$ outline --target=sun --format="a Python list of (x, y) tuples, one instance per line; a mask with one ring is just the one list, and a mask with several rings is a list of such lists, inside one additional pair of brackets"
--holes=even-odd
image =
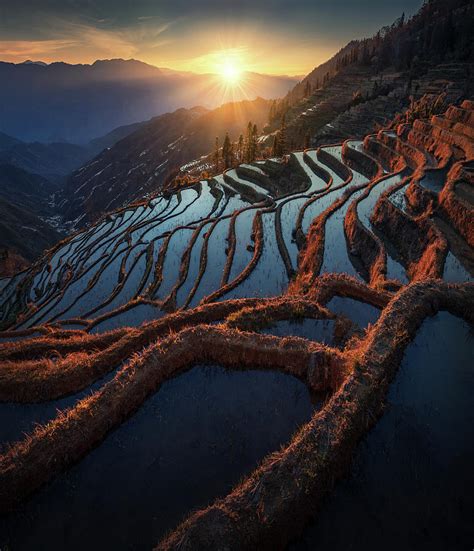
[(242, 68), (238, 61), (239, 60), (229, 58), (224, 60), (220, 68), (220, 73), (222, 78), (227, 85), (236, 85), (240, 82), (242, 74)]

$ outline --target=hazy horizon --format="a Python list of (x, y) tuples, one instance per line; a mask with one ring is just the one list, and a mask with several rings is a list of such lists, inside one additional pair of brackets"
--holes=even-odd
[[(214, 72), (204, 71), (204, 72), (189, 70), (183, 70), (177, 69), (167, 66), (154, 64), (143, 60), (132, 57), (130, 58), (110, 57), (112, 58), (98, 58), (91, 62), (73, 63), (60, 59), (48, 62), (41, 59), (26, 59), (22, 61), (11, 61), (1, 58), (0, 59), (0, 63), (10, 63), (15, 65), (30, 64), (35, 64), (47, 66), (58, 64), (64, 64), (74, 66), (92, 66), (97, 63), (117, 61), (128, 62), (134, 61), (140, 63), (162, 70), (184, 74), (191, 74), (215, 76), (218, 72), (218, 69)], [(297, 74), (293, 75), (281, 73), (269, 73), (247, 70), (242, 72), (261, 74), (262, 76), (277, 77), (285, 77), (297, 80), (299, 78), (304, 78), (307, 73)]]

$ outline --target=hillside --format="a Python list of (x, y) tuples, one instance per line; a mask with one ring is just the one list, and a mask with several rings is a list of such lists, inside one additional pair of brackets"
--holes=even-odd
[(211, 109), (220, 105), (222, 101), (282, 97), (295, 84), (296, 78), (272, 76), (249, 73), (244, 77), (249, 81), (246, 95), (236, 89), (233, 94), (234, 98), (224, 98), (222, 80), (217, 75), (182, 73), (162, 69), (134, 60), (98, 60), (91, 65), (71, 65), (64, 63), (53, 63), (48, 65), (0, 63), (0, 80), (3, 84), (0, 90), (0, 131), (28, 142), (68, 142), (76, 144), (83, 144), (120, 126), (132, 124), (182, 107), (190, 108), (196, 105), (204, 105)]
[(9, 276), (26, 267), (44, 251), (50, 248), (58, 242), (61, 236), (52, 225), (38, 216), (36, 209), (31, 209), (19, 203), (6, 201), (0, 196), (0, 277)]
[(72, 174), (67, 184), (61, 205), (61, 209), (68, 220), (75, 221), (78, 227), (95, 220), (103, 213), (140, 198), (153, 191), (160, 191), (166, 182), (177, 173), (180, 167), (213, 150), (216, 136), (223, 142), (226, 131), (234, 141), (244, 131), (250, 119), (259, 126), (264, 124), (268, 117), (269, 102), (260, 98), (255, 100), (231, 103), (210, 111), (203, 108), (183, 109), (157, 117), (134, 132)]
[(61, 238), (61, 233), (57, 229), (59, 222), (59, 217), (54, 207), (54, 196), (58, 188), (48, 180), (37, 174), (33, 174), (10, 164), (0, 164), (0, 274), (5, 275), (11, 275), (20, 267), (25, 267), (43, 253), (44, 250), (51, 247)]
[[(418, 99), (424, 95), (445, 93), (448, 102), (456, 101), (474, 94), (474, 49), (472, 43), (471, 29), (474, 25), (474, 7), (469, 0), (433, 0), (424, 4), (418, 13), (408, 20), (403, 16), (390, 25), (383, 28), (372, 38), (353, 40), (328, 61), (314, 69), (281, 100), (276, 103), (275, 115), (265, 131), (270, 134), (280, 129), (282, 112), (286, 115), (286, 137), (289, 148), (301, 147), (309, 141), (314, 145), (351, 138), (358, 138), (387, 124), (395, 114), (407, 108), (411, 98)], [(266, 143), (270, 146), (274, 138), (271, 134)]]
[(47, 179), (37, 174), (30, 173), (13, 165), (6, 164), (0, 164), (0, 197), (2, 197), (7, 201), (14, 203), (19, 207), (25, 207), (39, 214), (47, 215), (52, 213), (52, 209), (48, 209), (51, 203), (52, 195), (59, 189)]

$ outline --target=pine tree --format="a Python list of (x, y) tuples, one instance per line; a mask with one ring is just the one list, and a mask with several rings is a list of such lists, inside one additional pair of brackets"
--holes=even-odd
[(286, 114), (283, 114), (281, 122), (281, 125), (279, 135), (279, 144), (280, 156), (285, 154), (287, 151), (287, 140), (286, 119)]
[(257, 126), (250, 121), (248, 124), (247, 128), (245, 160), (248, 164), (256, 160), (258, 149), (258, 131)]
[(215, 139), (215, 145), (214, 160), (215, 168), (216, 172), (219, 172), (219, 139), (217, 136)]
[(278, 134), (277, 132), (274, 136), (273, 144), (272, 149), (272, 156), (275, 157), (280, 157), (281, 155), (279, 137), (278, 139)]
[(224, 164), (224, 168), (226, 169), (230, 167), (232, 163), (231, 152), (231, 144), (228, 133), (226, 133), (222, 149), (222, 157)]
[(238, 155), (238, 162), (241, 163), (243, 162), (244, 148), (244, 138), (242, 134), (240, 134), (238, 141), (238, 147), (237, 151)]
[(362, 63), (365, 65), (369, 65), (370, 63), (370, 57), (368, 48), (367, 41), (364, 41), (363, 45), (362, 56)]
[(251, 162), (255, 161), (258, 155), (258, 130), (256, 124), (254, 124), (252, 130), (252, 135), (251, 142), (252, 146), (251, 151)]
[(308, 130), (305, 135), (304, 140), (304, 149), (309, 149), (311, 145), (311, 138), (309, 130)]
[(245, 157), (244, 159), (246, 163), (252, 162), (252, 136), (253, 126), (251, 121), (248, 122), (245, 143)]
[(270, 124), (274, 121), (277, 115), (277, 101), (275, 100), (273, 100), (270, 107), (269, 115), (268, 119)]

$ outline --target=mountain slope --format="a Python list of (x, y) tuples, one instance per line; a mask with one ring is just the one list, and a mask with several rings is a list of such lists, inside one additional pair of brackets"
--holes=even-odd
[(411, 97), (418, 99), (427, 93), (436, 95), (444, 93), (449, 103), (474, 94), (474, 49), (472, 39), (472, 28), (474, 24), (474, 6), (470, 0), (431, 0), (424, 3), (419, 12), (406, 22), (403, 15), (391, 25), (384, 27), (371, 38), (351, 41), (329, 60), (313, 70), (281, 100), (267, 130), (269, 134), (280, 127), (282, 112), (286, 114), (288, 147), (302, 147), (309, 137), (313, 145), (341, 140), (350, 137), (359, 137), (390, 121), (394, 114), (408, 107)]
[(33, 174), (10, 164), (0, 164), (0, 196), (5, 200), (16, 204), (19, 208), (25, 207), (44, 216), (52, 213), (49, 204), (51, 201), (51, 195), (57, 191), (57, 187), (45, 178), (37, 174)]
[(86, 146), (92, 157), (98, 154), (103, 150), (114, 145), (116, 143), (125, 137), (131, 134), (147, 123), (149, 121), (145, 121), (141, 122), (135, 122), (131, 124), (117, 127), (103, 136), (92, 139)]
[(4, 133), (0, 132), (0, 150), (7, 149), (21, 143), (21, 140), (19, 140), (15, 138)]
[(181, 166), (212, 151), (216, 135), (222, 141), (227, 131), (233, 141), (244, 131), (249, 120), (260, 126), (266, 121), (270, 102), (260, 99), (227, 104), (210, 112), (203, 108), (183, 109), (157, 117), (101, 154), (92, 161), (72, 174), (66, 187), (61, 208), (68, 220), (77, 220), (79, 227), (88, 222), (94, 221), (103, 213), (142, 197), (151, 191), (160, 190), (170, 177), (175, 175)]
[(61, 239), (61, 235), (47, 222), (40, 219), (36, 213), (23, 205), (7, 201), (0, 197), (0, 276), (11, 275), (27, 265), (34, 260), (45, 250), (50, 248)]
[(33, 174), (10, 164), (0, 164), (0, 275), (12, 273), (25, 266), (40, 255), (43, 251), (56, 243), (63, 236), (56, 228), (59, 222), (59, 218), (54, 207), (53, 194), (57, 191), (57, 187), (45, 178), (37, 174)]

